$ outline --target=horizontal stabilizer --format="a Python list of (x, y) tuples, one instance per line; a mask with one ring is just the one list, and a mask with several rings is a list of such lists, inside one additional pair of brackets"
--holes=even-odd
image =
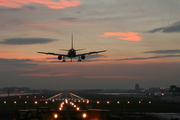
[(64, 51), (69, 51), (66, 49), (58, 49)]
[(77, 49), (76, 51), (86, 50), (84, 49), (86, 48), (82, 49)]

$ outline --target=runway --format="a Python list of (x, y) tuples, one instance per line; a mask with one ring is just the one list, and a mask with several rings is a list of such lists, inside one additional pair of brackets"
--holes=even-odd
[(54, 100), (62, 100), (63, 101), (67, 99), (67, 100), (72, 101), (87, 101), (87, 99), (81, 97), (70, 92), (66, 92), (64, 93), (60, 93), (53, 96), (49, 98), (47, 98), (47, 101), (51, 100), (49, 101)]

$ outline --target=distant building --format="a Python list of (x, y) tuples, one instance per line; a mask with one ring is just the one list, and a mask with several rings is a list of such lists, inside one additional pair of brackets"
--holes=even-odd
[(149, 88), (149, 91), (153, 93), (160, 92), (161, 88), (160, 90), (160, 87), (153, 87)]
[(13, 93), (17, 93), (22, 92), (20, 93), (25, 92), (29, 92), (30, 90), (30, 88), (24, 87), (5, 87), (1, 90), (5, 92), (11, 91), (9, 92)]
[(180, 87), (178, 87), (175, 85), (170, 85), (170, 87), (169, 92), (176, 93), (180, 93)]
[(135, 90), (139, 90), (139, 84), (135, 84)]
[(176, 85), (170, 85), (170, 89), (174, 89), (175, 90), (176, 89)]

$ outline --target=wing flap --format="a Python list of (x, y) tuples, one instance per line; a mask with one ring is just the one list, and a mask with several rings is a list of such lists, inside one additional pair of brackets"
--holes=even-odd
[(88, 55), (95, 54), (103, 52), (106, 52), (108, 50), (103, 50), (101, 51), (95, 51), (86, 53), (80, 54), (75, 55), (77, 56)]
[(37, 52), (37, 53), (49, 55), (58, 55), (67, 57), (68, 56), (64, 54), (60, 54), (48, 52)]

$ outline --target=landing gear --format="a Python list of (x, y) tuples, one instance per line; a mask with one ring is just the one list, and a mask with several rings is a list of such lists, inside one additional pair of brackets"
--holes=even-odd
[(81, 62), (81, 58), (79, 56), (78, 62)]
[(63, 58), (62, 62), (66, 62), (64, 55)]

